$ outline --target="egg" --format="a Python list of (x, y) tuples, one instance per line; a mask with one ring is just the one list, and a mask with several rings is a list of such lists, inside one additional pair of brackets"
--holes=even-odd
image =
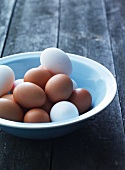
[(21, 108), (17, 103), (12, 100), (3, 98), (0, 98), (0, 118), (1, 118), (5, 119), (19, 122), (23, 121), (24, 114), (22, 109)]
[(53, 74), (52, 72), (42, 65), (39, 65), (38, 68), (41, 69), (47, 70), (49, 73), (50, 71), (50, 73), (52, 76), (56, 74)]
[(24, 118), (24, 122), (27, 123), (41, 123), (50, 122), (50, 118), (48, 114), (45, 110), (39, 108), (35, 108), (30, 110), (25, 114)]
[(44, 69), (37, 68), (33, 68), (29, 70), (25, 73), (24, 78), (24, 82), (31, 82), (39, 86), (44, 89), (45, 86), (47, 82), (52, 76), (52, 74), (48, 71)]
[(47, 98), (46, 97), (46, 102), (45, 103), (41, 108), (47, 112), (49, 115), (50, 113), (50, 111), (52, 107), (54, 104)]
[(0, 65), (0, 97), (3, 96), (3, 95), (8, 93), (11, 89), (13, 85), (15, 78), (15, 76), (13, 70), (9, 67), (5, 65)]
[(45, 88), (45, 92), (49, 100), (54, 103), (57, 102), (64, 100), (67, 100), (71, 94), (73, 89), (73, 84), (71, 80), (67, 75), (63, 74), (57, 74), (50, 78), (46, 84)]
[(0, 98), (10, 99), (11, 100), (15, 100), (13, 98), (13, 94), (8, 94), (4, 95)]
[(13, 91), (15, 87), (25, 81), (23, 80), (25, 79), (18, 79), (14, 81), (12, 88), (10, 92), (13, 93)]
[(73, 90), (78, 88), (78, 86), (75, 80), (71, 79), (73, 84)]
[(78, 110), (75, 105), (70, 102), (66, 101), (62, 101), (57, 103), (52, 107), (52, 108), (50, 112), (50, 118), (52, 122), (62, 121), (77, 117), (79, 116)]
[(13, 92), (13, 96), (15, 101), (23, 107), (25, 108), (29, 108), (40, 107), (45, 104), (46, 99), (46, 95), (42, 88), (41, 88), (37, 85), (33, 83), (29, 82), (24, 82), (20, 84), (16, 87), (15, 88)]
[(48, 48), (43, 51), (40, 56), (40, 61), (42, 66), (46, 68), (51, 72), (53, 73), (51, 74), (65, 74), (70, 75), (72, 72), (72, 64), (70, 59), (66, 53), (60, 49), (53, 47), (49, 48)]
[(81, 88), (80, 88), (73, 90), (73, 91), (71, 95), (68, 100), (69, 101), (74, 104), (77, 108), (80, 114), (85, 112), (88, 111), (91, 106), (92, 102), (92, 97), (89, 91), (85, 89)]

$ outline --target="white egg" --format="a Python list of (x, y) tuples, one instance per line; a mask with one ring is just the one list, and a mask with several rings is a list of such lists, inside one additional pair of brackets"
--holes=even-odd
[(9, 67), (5, 65), (0, 65), (0, 96), (1, 96), (8, 93), (11, 89), (15, 80), (15, 76), (13, 70)]
[(12, 87), (11, 92), (12, 93), (15, 87), (20, 84), (24, 82), (24, 79), (18, 79), (16, 80), (15, 80)]
[(70, 75), (72, 71), (72, 64), (70, 59), (66, 53), (60, 49), (53, 47), (49, 48), (48, 48), (44, 50), (41, 54), (40, 59), (41, 65), (48, 69), (50, 71), (54, 74), (56, 74), (60, 73)]
[(72, 79), (71, 78), (73, 85), (73, 90), (77, 89), (78, 87), (77, 83)]
[(15, 87), (16, 86), (19, 85), (19, 84), (24, 82), (24, 79), (16, 79), (14, 82)]
[(66, 101), (62, 101), (57, 103), (52, 107), (52, 108), (50, 112), (50, 117), (52, 122), (61, 121), (65, 120), (79, 116), (78, 110), (75, 105), (70, 102)]

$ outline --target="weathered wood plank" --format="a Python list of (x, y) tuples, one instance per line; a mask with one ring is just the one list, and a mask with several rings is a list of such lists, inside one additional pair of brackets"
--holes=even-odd
[[(115, 75), (113, 57), (118, 55), (117, 43), (118, 37), (122, 37), (120, 33), (115, 37), (115, 30), (121, 30), (120, 20), (118, 25), (113, 25), (113, 23), (117, 18), (117, 14), (113, 17), (111, 10), (118, 5), (119, 9), (118, 12), (119, 16), (124, 13), (122, 5), (125, 3), (121, 0), (115, 3), (111, 2), (111, 7), (108, 0), (106, 2), (106, 8), (108, 16), (108, 21), (112, 22), (107, 24), (104, 2), (100, 0), (90, 1), (92, 0), (77, 0), (79, 1), (72, 0), (68, 1), (64, 0), (60, 0), (60, 8), (58, 7), (59, 1), (42, 1), (37, 0), (35, 1), (31, 0), (23, 1), (19, 0), (17, 2), (7, 39), (3, 55), (4, 56), (15, 53), (29, 51), (38, 51), (50, 46), (57, 46), (67, 52), (75, 53), (81, 55), (91, 58), (103, 64)], [(97, 169), (106, 170), (124, 170), (125, 164), (125, 146), (122, 119), (118, 96), (117, 95), (112, 104), (104, 111), (92, 119), (86, 121), (82, 128), (71, 134), (53, 140), (53, 145), (51, 148), (51, 140), (37, 141), (21, 139), (2, 132), (0, 132), (0, 169), (10, 169), (14, 170), (21, 169), (61, 169), (65, 170), (70, 169), (74, 170), (78, 169), (93, 170)], [(60, 17), (58, 15), (58, 9), (60, 9)], [(116, 76), (120, 75), (116, 69)], [(110, 37), (109, 33), (111, 33), (111, 45), (110, 42)], [(118, 61), (115, 60), (115, 66)], [(110, 29), (108, 33), (108, 25)], [(116, 67), (119, 67), (118, 63)], [(112, 53), (112, 48), (113, 50), (113, 56)], [(121, 53), (123, 58), (123, 53)], [(122, 85), (118, 87), (123, 87)]]
[(48, 170), (50, 166), (50, 162), (51, 142), (48, 140), (40, 141), (42, 140), (28, 140), (15, 137), (8, 134), (2, 134), (4, 135), (0, 135), (0, 169), (3, 170), (9, 169), (10, 170), (25, 170), (29, 169), (33, 170), (37, 169), (39, 170), (43, 169)]
[[(51, 0), (45, 1), (47, 0), (38, 1), (40, 0), (25, 0), (27, 1), (18, 0), (16, 4), (8, 35), (4, 49), (3, 56), (5, 56), (16, 53), (30, 51), (37, 51), (42, 50), (50, 46), (57, 46), (58, 24), (58, 4), (59, 6), (58, 0), (51, 1)], [(50, 169), (51, 161), (51, 140), (27, 140), (15, 137), (3, 132), (0, 132), (0, 169), (3, 170), (7, 169), (12, 170), (16, 170), (21, 169), (25, 170), (29, 169), (34, 170), (39, 170), (43, 169), (46, 170)]]
[(3, 56), (10, 54), (18, 53), (23, 52), (40, 51), (48, 47), (53, 46), (57, 46), (58, 25), (58, 0), (52, 1), (48, 1), (42, 0), (44, 1), (36, 0), (28, 0), (26, 1), (21, 1), (17, 2), (15, 12), (14, 19), (12, 19), (12, 23), (10, 27), (10, 31), (9, 31), (5, 50), (4, 51)]
[(2, 52), (6, 39), (7, 34), (9, 27), (11, 19), (11, 15), (12, 17), (14, 7), (16, 0), (10, 0), (12, 1), (8, 0), (1, 0), (0, 3), (0, 57), (2, 53)]
[[(57, 139), (53, 140), (53, 149), (52, 166), (54, 170), (58, 169), (63, 170), (63, 169), (67, 170), (71, 169), (76, 170), (76, 169), (83, 170), (96, 170), (94, 169), (109, 170), (111, 169), (116, 170), (124, 170), (125, 164), (125, 152), (124, 131), (122, 121), (121, 109), (120, 108), (118, 96), (116, 95), (115, 99), (108, 108), (101, 113), (97, 115), (94, 119), (88, 120), (84, 123), (82, 128), (71, 134)], [(70, 1), (62, 0), (61, 3), (60, 15), (61, 13), (60, 22), (59, 40), (58, 44), (59, 48), (63, 49), (64, 51), (86, 56), (99, 62), (104, 65), (115, 75), (113, 55), (112, 54), (109, 34), (108, 29), (104, 4), (102, 0), (97, 0), (93, 1), (89, 0), (80, 0), (76, 1), (74, 0)]]
[(118, 0), (120, 1), (115, 0), (111, 0), (110, 3), (106, 0), (105, 1), (105, 3), (107, 15), (108, 25), (110, 34), (111, 44), (115, 65), (116, 74), (117, 78), (119, 95), (121, 107), (123, 118), (124, 126), (124, 130), (125, 128), (125, 37), (125, 1), (123, 0)]
[[(92, 120), (89, 120), (84, 123), (82, 128), (71, 134), (61, 138), (54, 140), (53, 145), (53, 169), (58, 169), (63, 170), (64, 168), (67, 170), (72, 169), (76, 169), (83, 170), (81, 169), (90, 170), (97, 170), (95, 169), (108, 170), (112, 169), (115, 170), (124, 170), (125, 162), (125, 153), (124, 146), (125, 148), (124, 140), (124, 136), (120, 129), (119, 131), (118, 128), (122, 129), (121, 128), (121, 124), (118, 120), (120, 116), (111, 116), (112, 110), (112, 106), (109, 107), (109, 108), (104, 111), (106, 112), (101, 113)], [(114, 109), (115, 109), (114, 103), (113, 105)]]

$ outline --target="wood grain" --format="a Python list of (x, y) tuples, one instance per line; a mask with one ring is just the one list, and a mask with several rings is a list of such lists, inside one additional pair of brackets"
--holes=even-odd
[(105, 4), (107, 13), (108, 26), (110, 35), (111, 42), (111, 46), (113, 54), (115, 66), (116, 73), (118, 85), (119, 97), (121, 108), (123, 118), (124, 130), (125, 128), (125, 68), (125, 37), (125, 8), (124, 10), (125, 5), (125, 1), (123, 0), (118, 1), (116, 0), (110, 1), (110, 3), (106, 0), (105, 0)]
[(47, 140), (42, 141), (40, 140), (30, 140), (18, 138), (13, 136), (6, 133), (2, 134), (0, 134), (0, 169), (3, 170), (9, 169), (10, 170), (25, 170), (29, 169), (33, 170), (38, 169), (38, 170), (45, 169), (45, 170), (49, 169), (50, 165), (51, 141)]
[[(3, 56), (5, 56), (21, 52), (32, 51), (39, 51), (50, 46), (57, 46), (58, 22), (58, 0), (53, 2), (50, 0), (46, 1), (46, 0), (41, 1), (37, 0), (33, 1), (29, 0), (26, 1), (18, 0), (15, 6), (14, 12), (10, 27), (9, 26), (8, 34), (6, 38), (6, 43), (4, 49)], [(34, 170), (39, 170), (43, 169), (46, 170), (50, 169), (51, 155), (51, 140), (28, 140), (19, 138), (0, 131), (0, 169), (3, 170), (9, 169), (10, 170), (29, 170), (27, 169)]]
[(0, 56), (1, 56), (3, 51), (6, 40), (7, 35), (11, 20), (14, 8), (14, 7), (16, 0), (10, 0), (12, 1), (8, 0), (1, 0), (0, 3)]
[[(121, 112), (119, 103), (119, 99), (117, 95), (115, 99), (109, 107), (94, 118), (83, 123), (83, 127), (79, 130), (69, 135), (60, 138), (53, 141), (53, 157), (52, 166), (54, 170), (58, 169), (62, 170), (77, 169), (81, 170), (83, 169), (87, 170), (89, 169), (93, 170), (97, 169), (102, 170), (119, 169), (124, 169), (125, 161), (125, 151), (124, 132)], [(59, 40), (59, 47), (65, 51), (85, 56), (99, 62), (105, 66), (115, 75), (114, 64), (107, 22), (105, 7), (103, 1), (97, 0), (93, 1), (89, 0), (70, 1), (62, 0), (61, 3), (61, 10)]]
[[(124, 69), (124, 40), (125, 12), (124, 8), (125, 4), (124, 0), (76, 0), (52, 0), (28, 0), (24, 1), (20, 0), (16, 0), (16, 4), (14, 0), (8, 3), (9, 12), (2, 15), (2, 19), (5, 23), (0, 24), (0, 26), (3, 25), (4, 31), (0, 31), (0, 35), (2, 36), (0, 50), (2, 57), (12, 54), (30, 51), (40, 51), (51, 46), (57, 47), (67, 52), (84, 56), (92, 59), (102, 64), (109, 69), (116, 78), (118, 85), (118, 91), (114, 100), (106, 109), (94, 117), (84, 122), (81, 128), (72, 133), (55, 139), (45, 140), (31, 140), (19, 138), (8, 134), (2, 131), (0, 133), (0, 170), (29, 170), (42, 170), (106, 170), (125, 170), (125, 140), (123, 122), (125, 118), (124, 115), (125, 106), (124, 97), (125, 86)], [(7, 4), (7, 0), (3, 0), (0, 2)], [(2, 9), (1, 3), (0, 5), (0, 9)]]
[(16, 6), (15, 10), (15, 14), (12, 20), (12, 23), (10, 27), (6, 44), (3, 55), (4, 56), (16, 53), (34, 51), (41, 51), (46, 48), (52, 46), (57, 46), (58, 25), (58, 4), (59, 4), (58, 0), (57, 0), (53, 2), (50, 0), (46, 2), (46, 0), (39, 1), (39, 0), (33, 1), (35, 0), (30, 0), (24, 1), (18, 0)]

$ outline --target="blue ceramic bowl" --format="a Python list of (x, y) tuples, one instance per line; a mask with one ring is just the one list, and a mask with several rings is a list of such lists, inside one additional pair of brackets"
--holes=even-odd
[[(76, 55), (67, 53), (71, 60), (73, 68), (73, 73), (72, 71), (71, 78), (73, 79), (77, 82), (78, 86), (78, 87), (85, 88), (91, 93), (92, 97), (92, 106), (91, 110), (75, 118), (60, 122), (40, 123), (21, 123), (7, 120), (0, 118), (0, 128), (5, 131), (9, 133), (20, 137), (36, 139), (43, 139), (56, 137), (64, 135), (78, 128), (83, 124), (86, 119), (97, 114), (109, 105), (113, 99), (116, 93), (117, 85), (116, 87), (116, 82), (113, 76), (108, 69), (103, 66), (100, 64), (90, 59)], [(12, 68), (15, 74), (16, 78), (16, 79), (23, 78), (25, 72), (31, 68), (36, 67), (40, 65), (40, 56), (41, 52), (31, 52), (27, 53), (24, 53), (12, 55), (4, 58), (0, 59), (0, 65), (7, 65)]]

